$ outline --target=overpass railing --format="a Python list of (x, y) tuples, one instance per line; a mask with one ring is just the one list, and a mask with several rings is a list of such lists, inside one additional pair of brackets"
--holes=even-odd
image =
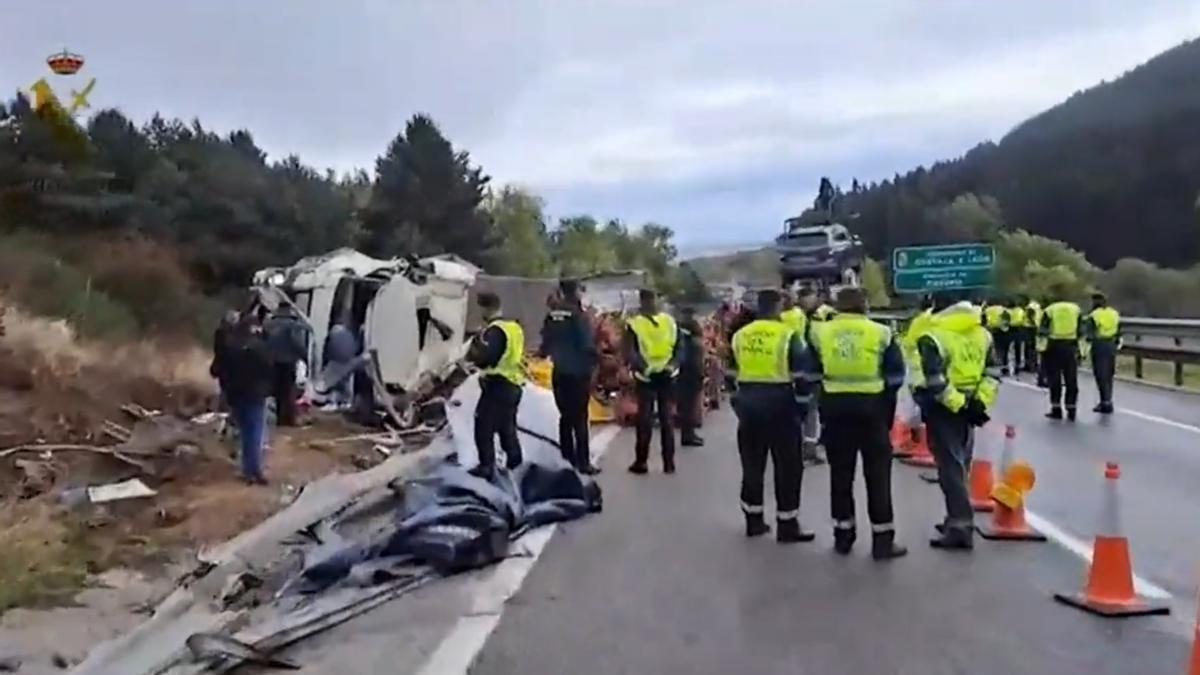
[[(1138, 379), (1144, 379), (1144, 361), (1170, 362), (1173, 366), (1173, 381), (1176, 386), (1183, 386), (1185, 382), (1185, 366), (1200, 366), (1200, 320), (1190, 319), (1166, 319), (1142, 317), (1121, 317), (1121, 327), (1123, 338), (1122, 354), (1132, 356), (1134, 364), (1134, 376)], [(879, 311), (871, 313), (873, 318), (886, 322), (897, 328), (911, 317), (911, 312), (899, 312)]]

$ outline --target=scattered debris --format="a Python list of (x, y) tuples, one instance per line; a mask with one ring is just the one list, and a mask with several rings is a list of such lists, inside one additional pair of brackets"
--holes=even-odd
[(154, 496), (158, 493), (147, 486), (139, 479), (132, 478), (122, 482), (91, 487), (87, 489), (88, 498), (94, 505), (113, 501)]
[(23, 664), (23, 660), (21, 658), (13, 656), (0, 658), (0, 672), (10, 673), (18, 671)]
[(296, 670), (301, 666), (283, 659), (277, 658), (233, 638), (213, 633), (197, 633), (188, 637), (184, 643), (196, 661), (216, 662), (231, 658), (247, 663), (269, 667)]

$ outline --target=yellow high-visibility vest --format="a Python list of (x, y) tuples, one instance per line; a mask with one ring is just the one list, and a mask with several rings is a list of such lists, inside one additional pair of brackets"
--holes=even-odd
[(1078, 322), (1081, 312), (1080, 308), (1076, 303), (1065, 301), (1060, 301), (1047, 306), (1044, 311), (1049, 320), (1048, 338), (1052, 340), (1078, 340)]
[(1108, 306), (1096, 308), (1089, 314), (1095, 328), (1095, 337), (1099, 339), (1110, 339), (1116, 336), (1119, 330), (1120, 316), (1118, 311)]
[(664, 371), (669, 363), (675, 348), (677, 337), (676, 323), (670, 315), (661, 312), (652, 317), (638, 314), (627, 320), (627, 324), (636, 336), (639, 350), (648, 368), (643, 375), (650, 375)]
[(801, 336), (806, 336), (806, 330), (808, 319), (802, 309), (794, 307), (782, 312), (780, 316), (780, 321), (790, 328), (797, 334)]
[(737, 331), (733, 336), (731, 345), (737, 367), (736, 381), (743, 383), (756, 383), (785, 384), (791, 381), (789, 356), (791, 340), (795, 334), (794, 329), (777, 320), (756, 320)]
[(1000, 305), (988, 305), (985, 310), (985, 318), (987, 328), (995, 330), (999, 329), (1002, 330), (1006, 328), (1004, 324), (1003, 320), (1007, 313), (1007, 308)]
[(523, 384), (526, 378), (522, 365), (524, 356), (524, 333), (520, 325), (515, 321), (500, 319), (490, 323), (488, 327), (497, 327), (503, 331), (506, 339), (505, 351), (495, 366), (483, 370), (484, 376), (497, 376), (502, 377), (519, 386)]
[(1018, 306), (1009, 308), (1010, 325), (1013, 327), (1022, 328), (1029, 325), (1029, 318), (1026, 309)]
[(821, 359), (823, 390), (828, 393), (855, 393), (874, 394), (884, 391), (885, 382), (882, 373), (883, 354), (892, 339), (891, 329), (860, 314), (838, 314), (814, 332), (813, 345)]

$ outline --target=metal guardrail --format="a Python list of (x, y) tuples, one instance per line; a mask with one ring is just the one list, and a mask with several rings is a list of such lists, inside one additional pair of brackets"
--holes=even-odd
[[(1134, 357), (1134, 374), (1137, 379), (1144, 379), (1144, 364), (1145, 360), (1173, 363), (1173, 378), (1175, 386), (1183, 386), (1185, 381), (1185, 366), (1200, 366), (1200, 319), (1169, 319), (1142, 317), (1121, 317), (1121, 327), (1123, 342), (1121, 353)], [(909, 312), (880, 311), (871, 313), (872, 318), (889, 323), (895, 328), (913, 315)]]

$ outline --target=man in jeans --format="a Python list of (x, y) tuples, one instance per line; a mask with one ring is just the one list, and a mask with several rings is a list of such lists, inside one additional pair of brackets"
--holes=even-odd
[(216, 357), (213, 370), (217, 372), (239, 433), (240, 443), (240, 458), (243, 477), (248, 483), (263, 485), (267, 483), (263, 472), (262, 451), (265, 441), (265, 409), (266, 399), (271, 389), (272, 361), (265, 337), (255, 315), (248, 312), (242, 314), (227, 336), (222, 350)]
[(934, 548), (952, 550), (969, 550), (973, 548), (974, 534), (973, 512), (967, 487), (967, 473), (970, 464), (973, 429), (989, 421), (988, 410), (997, 395), (1000, 373), (990, 334), (982, 325), (979, 309), (966, 300), (957, 302), (956, 294), (946, 293), (936, 297), (931, 328), (916, 339), (921, 366), (914, 379), (914, 398), (920, 406), (927, 429), (930, 448), (937, 464), (939, 481), (946, 504), (946, 519), (938, 526), (939, 536), (930, 542)]
[(559, 443), (564, 459), (582, 473), (591, 475), (599, 472), (591, 461), (589, 435), (588, 407), (592, 377), (597, 361), (597, 355), (591, 323), (582, 310), (579, 283), (569, 279), (561, 281), (550, 311), (544, 320), (539, 353), (550, 358), (553, 364), (552, 387), (559, 414)]

